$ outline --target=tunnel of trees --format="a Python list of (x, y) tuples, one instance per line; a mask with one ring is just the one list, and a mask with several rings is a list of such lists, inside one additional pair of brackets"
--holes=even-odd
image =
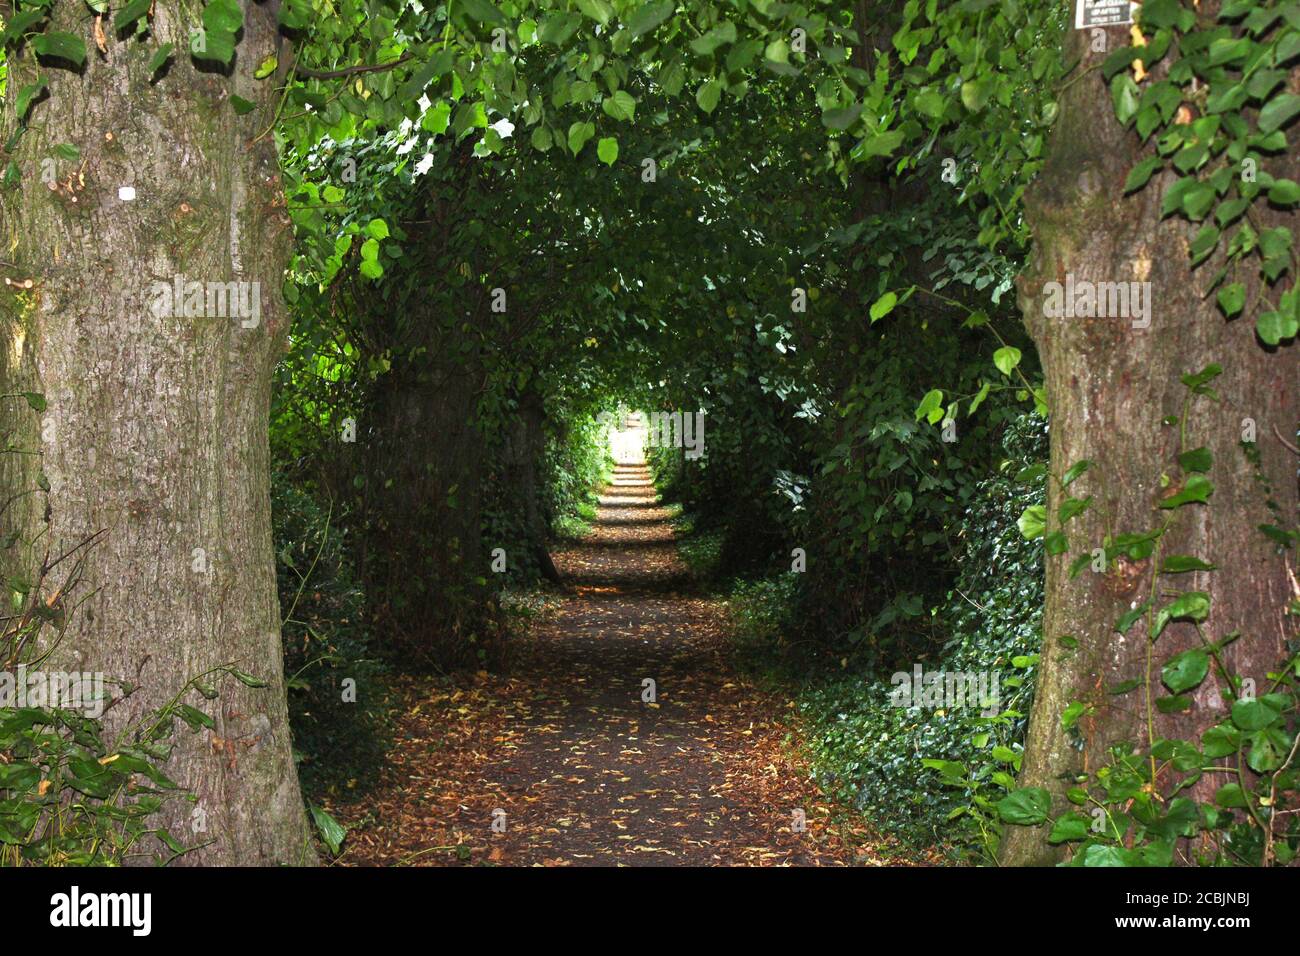
[[(631, 853), (664, 853), (663, 863), (930, 861), (1079, 866), (1290, 865), (1300, 850), (1297, 293), (1295, 116), (1300, 115), (1300, 5), (1280, 0), (1145, 0), (1132, 21), (1093, 0), (804, 0), (11, 0), (0, 5), (4, 73), (0, 338), (0, 647), (0, 859), (7, 863), (611, 862)], [(735, 816), (684, 813), (681, 834), (624, 814), (622, 788), (645, 792), (654, 735), (715, 749), (726, 783), (688, 755), (656, 766), (668, 794), (646, 815), (670, 821), (685, 791), (725, 797)], [(100, 694), (81, 710), (27, 680), (32, 673), (104, 675)], [(532, 738), (594, 753), (577, 765)], [(630, 433), (647, 461), (610, 453)], [(575, 730), (575, 712), (624, 728)]]

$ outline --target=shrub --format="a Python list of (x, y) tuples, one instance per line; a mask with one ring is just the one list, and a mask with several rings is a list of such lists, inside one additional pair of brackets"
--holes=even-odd
[(327, 789), (342, 781), (348, 788), (372, 779), (383, 759), (387, 744), (385, 666), (375, 657), (365, 625), (364, 594), (353, 573), (338, 517), (278, 476), (273, 480), (272, 503), (287, 685), (291, 725), (302, 784), (308, 795)]

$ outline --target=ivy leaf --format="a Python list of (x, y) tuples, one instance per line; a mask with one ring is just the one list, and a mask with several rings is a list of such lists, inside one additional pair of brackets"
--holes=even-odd
[(1163, 509), (1175, 508), (1190, 503), (1205, 503), (1213, 490), (1213, 484), (1201, 474), (1193, 474), (1188, 479), (1184, 487), (1172, 495), (1161, 500), (1158, 506)]
[(147, 13), (154, 0), (130, 0), (118, 13), (113, 21), (113, 29), (116, 34), (123, 31), (125, 27), (130, 26)]
[(235, 94), (231, 94), (229, 98), (232, 107), (237, 115), (245, 115), (253, 111), (256, 107), (255, 103)]
[(1180, 595), (1166, 606), (1158, 610), (1151, 627), (1151, 635), (1153, 639), (1159, 637), (1170, 621), (1183, 619), (1199, 622), (1204, 621), (1208, 615), (1210, 607), (1210, 597), (1206, 592), (1192, 591)]
[(1279, 128), (1300, 112), (1300, 95), (1286, 93), (1274, 97), (1260, 110), (1258, 121), (1258, 128), (1261, 133), (1268, 133)]
[(1159, 156), (1152, 156), (1142, 161), (1133, 167), (1125, 181), (1124, 190), (1126, 194), (1142, 188), (1150, 179), (1155, 172), (1163, 167), (1163, 159)]
[(1180, 466), (1184, 472), (1191, 472), (1204, 473), (1210, 470), (1212, 463), (1212, 453), (1204, 446), (1179, 454), (1177, 458)]
[(1169, 690), (1176, 694), (1189, 690), (1199, 685), (1207, 675), (1209, 666), (1209, 658), (1204, 650), (1196, 648), (1185, 651), (1170, 658), (1164, 665), (1161, 672), (1162, 681)]
[(1117, 621), (1115, 625), (1115, 631), (1121, 634), (1126, 634), (1136, 622), (1149, 610), (1152, 602), (1148, 599), (1124, 613)]
[(24, 86), (19, 90), (16, 100), (16, 115), (19, 120), (23, 120), (36, 98), (48, 88), (48, 81), (42, 77), (34, 83)]
[(1139, 106), (1140, 93), (1134, 80), (1129, 72), (1116, 74), (1111, 83), (1111, 94), (1116, 116), (1123, 125), (1127, 126), (1136, 114)]
[(1061, 484), (1063, 488), (1068, 487), (1079, 477), (1088, 470), (1092, 463), (1090, 460), (1082, 459), (1071, 466), (1064, 474), (1061, 480)]
[(1269, 311), (1260, 314), (1257, 318), (1256, 325), (1256, 331), (1260, 339), (1269, 346), (1276, 346), (1284, 339), (1293, 338), (1297, 333), (1298, 320), (1296, 316), (1278, 311)]
[(68, 61), (79, 67), (84, 66), (86, 55), (85, 44), (82, 38), (70, 33), (58, 31), (51, 31), (33, 37), (30, 42), (34, 50), (40, 55)]
[(1223, 287), (1217, 295), (1217, 303), (1227, 318), (1231, 318), (1240, 313), (1245, 306), (1246, 292), (1244, 284), (1236, 282)]

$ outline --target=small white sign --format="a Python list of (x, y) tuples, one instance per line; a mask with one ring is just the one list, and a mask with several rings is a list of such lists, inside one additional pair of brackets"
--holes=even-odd
[(132, 186), (120, 186), (118, 192), (119, 200), (124, 201), (132, 201), (136, 199), (136, 189)]
[(1076, 29), (1084, 29), (1131, 24), (1136, 10), (1139, 5), (1128, 0), (1076, 0)]

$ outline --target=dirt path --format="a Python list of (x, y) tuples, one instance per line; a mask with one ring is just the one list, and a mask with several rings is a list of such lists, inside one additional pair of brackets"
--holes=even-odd
[(771, 696), (744, 680), (730, 666), (722, 609), (694, 591), (676, 554), (666, 509), (658, 506), (645, 466), (620, 466), (602, 498), (592, 535), (553, 556), (571, 589), (554, 612), (534, 624), (508, 674), (498, 678), (483, 672), (464, 682), (409, 680), (391, 764), (377, 795), (333, 810), (354, 829), (343, 863), (419, 865), (485, 861), (507, 865), (879, 864), (892, 861), (867, 834), (836, 816), (794, 761), (785, 698)]

